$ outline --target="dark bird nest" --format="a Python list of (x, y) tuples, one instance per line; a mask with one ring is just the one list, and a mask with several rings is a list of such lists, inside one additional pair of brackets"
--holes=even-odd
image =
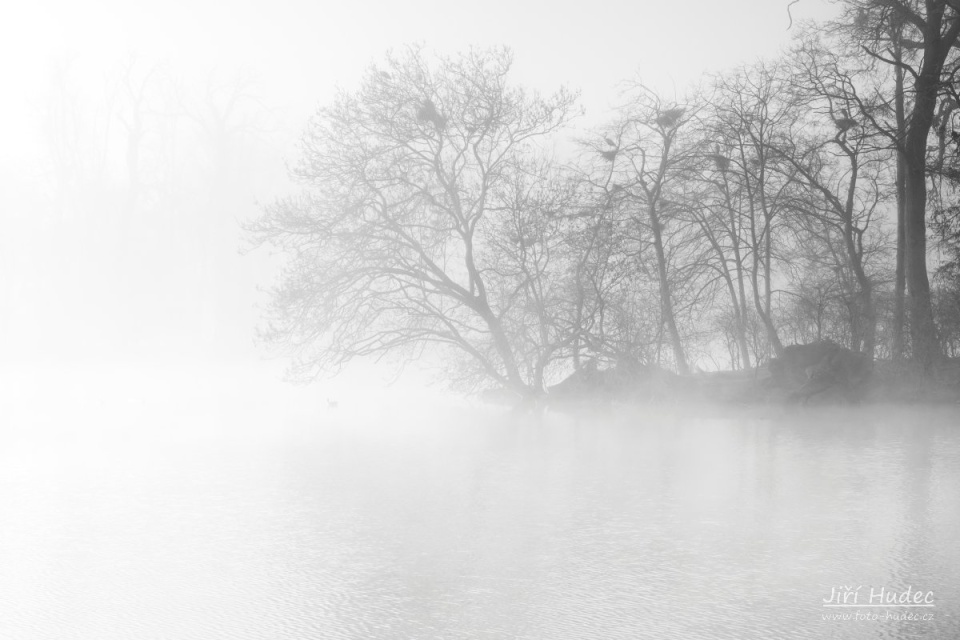
[(660, 112), (655, 121), (660, 127), (669, 128), (676, 126), (684, 112), (684, 108), (670, 108), (672, 109), (667, 109)]
[(721, 154), (717, 153), (707, 154), (707, 157), (712, 160), (720, 171), (725, 171), (729, 168), (730, 162), (729, 158), (726, 157)]
[(846, 117), (842, 117), (834, 120), (834, 124), (840, 132), (845, 132), (850, 129), (858, 125), (857, 121), (851, 118)]
[(421, 122), (430, 122), (439, 130), (445, 127), (447, 119), (438, 112), (435, 105), (431, 100), (427, 99), (422, 104), (417, 111), (417, 120)]

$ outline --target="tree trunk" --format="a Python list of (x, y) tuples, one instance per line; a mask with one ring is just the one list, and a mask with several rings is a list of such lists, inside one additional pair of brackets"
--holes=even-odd
[(484, 299), (481, 307), (478, 311), (490, 330), (494, 343), (495, 348), (504, 366), (506, 377), (510, 387), (525, 397), (537, 393), (535, 389), (525, 383), (521, 374), (509, 342), (499, 320)]
[[(896, 152), (896, 168), (895, 183), (897, 210), (897, 224), (894, 302), (891, 354), (893, 360), (900, 361), (904, 358), (905, 290), (905, 205), (906, 195), (905, 190), (906, 170), (904, 154), (900, 146), (904, 141), (906, 129), (904, 71), (902, 67), (894, 66), (895, 84), (895, 107), (897, 147)], [(902, 27), (893, 30), (891, 36), (894, 46), (894, 60), (902, 61), (902, 48), (900, 40), (902, 36)]]
[[(754, 196), (749, 186), (751, 235), (753, 254), (753, 267), (751, 279), (756, 310), (766, 330), (767, 336), (776, 356), (781, 356), (783, 347), (772, 319), (771, 311), (772, 307), (771, 272), (772, 256), (772, 216), (767, 205), (765, 191), (764, 167), (761, 160), (760, 173), (757, 188), (757, 195), (764, 222), (764, 226), (758, 239), (756, 233), (756, 210), (754, 202)], [(764, 285), (763, 301), (761, 301), (759, 286), (759, 272), (762, 264), (763, 269)], [(761, 244), (763, 248), (763, 258), (762, 263), (759, 256)], [(757, 150), (762, 153), (762, 149)]]
[(738, 325), (739, 335), (743, 357), (743, 364), (746, 369), (751, 368), (751, 361), (749, 353), (749, 344), (747, 338), (747, 323), (748, 313), (742, 261), (738, 254), (737, 274), (739, 293)]
[[(723, 275), (727, 283), (736, 322), (736, 337), (741, 356), (741, 362), (744, 369), (749, 369), (751, 365), (746, 329), (748, 313), (747, 308), (747, 300), (744, 279), (745, 270), (743, 257), (740, 245), (740, 237), (737, 222), (737, 212), (731, 200), (727, 175), (723, 172), (722, 191), (728, 219), (728, 229), (736, 272), (737, 289), (735, 289), (730, 271), (726, 264), (726, 258), (723, 250), (711, 236), (711, 241), (720, 261)], [(702, 224), (706, 230), (705, 220)]]
[[(740, 358), (741, 368), (746, 369), (750, 369), (750, 365), (749, 347), (746, 334), (745, 319), (745, 307), (742, 303), (742, 298), (738, 299), (737, 293), (733, 281), (732, 277), (726, 265), (722, 263), (722, 276), (726, 284), (731, 301), (731, 305), (734, 315), (735, 327), (735, 341), (739, 352)], [(745, 296), (742, 275), (738, 275), (741, 296)], [(722, 262), (723, 256), (721, 252), (719, 257)]]
[[(726, 177), (724, 174), (725, 197), (730, 219), (730, 232), (737, 275), (737, 281), (739, 293), (739, 305), (737, 309), (737, 328), (744, 369), (749, 369), (751, 364), (746, 333), (746, 326), (748, 314), (744, 278), (744, 263), (742, 253), (740, 249), (740, 237), (735, 214), (729, 195), (729, 189), (726, 184)], [(734, 303), (736, 307), (738, 302), (734, 294)]]
[(772, 297), (770, 282), (770, 257), (771, 247), (769, 225), (764, 240), (765, 255), (763, 261), (763, 265), (765, 282), (763, 299), (761, 300), (759, 285), (759, 274), (761, 263), (757, 250), (753, 252), (753, 267), (751, 278), (755, 307), (759, 317), (765, 328), (770, 343), (776, 356), (782, 356), (783, 347), (770, 313)]
[(689, 373), (680, 335), (676, 323), (669, 285), (666, 260), (659, 218), (655, 205), (651, 203), (648, 207), (648, 216), (652, 230), (658, 270), (660, 299), (663, 322), (666, 326), (670, 339), (675, 361), (678, 374), (685, 375)]
[(924, 371), (929, 373), (940, 354), (933, 314), (926, 260), (926, 161), (927, 141), (933, 118), (937, 97), (937, 85), (942, 65), (927, 59), (915, 82), (916, 98), (905, 141), (904, 158), (906, 164), (904, 213), (905, 249), (905, 274), (909, 297), (911, 335), (914, 359), (919, 363)]
[(902, 154), (898, 151), (896, 183), (897, 201), (897, 227), (894, 308), (893, 329), (891, 351), (893, 360), (898, 361), (903, 360), (905, 348), (904, 334), (905, 314), (905, 202), (906, 198), (905, 187), (905, 165)]
[[(747, 369), (751, 368), (751, 361), (749, 353), (749, 346), (746, 331), (746, 323), (745, 318), (742, 314), (741, 310), (737, 307), (736, 314), (736, 324), (738, 345), (741, 355), (742, 368)], [(736, 304), (736, 300), (733, 302)]]
[(858, 326), (853, 334), (853, 350), (859, 350), (873, 358), (876, 344), (876, 314), (874, 306), (872, 282), (863, 267), (862, 256), (856, 251), (852, 237), (848, 237), (846, 241), (850, 254), (851, 264), (859, 290), (856, 297), (854, 306), (857, 319), (854, 324)]

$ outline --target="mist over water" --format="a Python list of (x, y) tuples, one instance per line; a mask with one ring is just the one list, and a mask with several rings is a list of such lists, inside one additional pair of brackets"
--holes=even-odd
[[(845, 94), (833, 69), (859, 74), (876, 62), (822, 20), (852, 17), (855, 28), (883, 35), (899, 0), (617, 3), (591, 8), (496, 2), (462, 8), (434, 2), (240, 5), (200, 0), (162, 5), (52, 1), (15, 6), (0, 42), (0, 75), (11, 90), (0, 111), (0, 640), (514, 639), (537, 640), (960, 638), (960, 207), (960, 138), (956, 94), (939, 104), (929, 142), (941, 165), (921, 223), (944, 205), (949, 224), (927, 229), (928, 253), (898, 270), (899, 153), (900, 122), (888, 79)], [(938, 331), (897, 336), (894, 327), (913, 328), (916, 283), (898, 283), (927, 259)], [(916, 347), (916, 336), (942, 341), (935, 382), (899, 358)], [(927, 594), (926, 606), (874, 605), (879, 590)], [(283, 382), (285, 373), (337, 369), (341, 375), (298, 386)], [(527, 413), (479, 403), (481, 397), (549, 403)], [(821, 35), (832, 58), (797, 57)], [(417, 355), (401, 376), (375, 365)], [(957, 75), (957, 40), (941, 85)]]
[[(284, 388), (262, 372), (210, 371), (205, 386), (198, 370), (177, 376), (128, 372), (126, 395), (99, 391), (122, 388), (115, 379), (98, 387), (92, 373), (65, 398), (5, 399), (0, 445), (0, 638), (787, 638), (946, 638), (960, 634), (960, 442), (956, 435), (957, 411), (890, 407), (792, 410), (769, 407), (744, 415), (670, 406), (524, 416), (464, 402), (425, 404), (402, 393), (339, 395), (334, 408), (321, 388)], [(826, 621), (823, 604), (840, 585), (863, 586), (861, 603), (872, 588), (932, 590), (936, 603), (932, 622)]]

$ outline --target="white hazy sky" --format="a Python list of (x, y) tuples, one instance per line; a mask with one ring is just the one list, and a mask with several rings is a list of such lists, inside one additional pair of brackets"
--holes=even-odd
[[(0, 29), (0, 69), (7, 99), (0, 106), (0, 123), (7, 154), (33, 132), (22, 125), (42, 101), (54, 63), (70, 56), (74, 68), (96, 88), (126, 55), (135, 54), (147, 65), (167, 60), (174, 69), (228, 74), (242, 67), (258, 72), (271, 105), (306, 114), (328, 99), (335, 85), (350, 86), (365, 66), (389, 48), (420, 40), (439, 52), (453, 52), (468, 45), (509, 44), (516, 53), (516, 81), (547, 91), (563, 84), (580, 89), (591, 121), (616, 99), (616, 83), (635, 74), (664, 92), (680, 91), (706, 70), (717, 70), (773, 53), (789, 41), (787, 0), (602, 0), (589, 3), (552, 0), (489, 0), (473, 3), (427, 0), (324, 1), (174, 0), (145, 2), (141, 0), (41, 0), (8, 4)], [(828, 0), (802, 0), (792, 7), (794, 19), (827, 17), (834, 9)]]
[[(542, 91), (552, 91), (562, 84), (581, 90), (588, 117), (580, 125), (600, 124), (617, 98), (617, 83), (635, 76), (664, 93), (681, 93), (705, 71), (715, 71), (774, 54), (789, 42), (787, 0), (602, 0), (575, 4), (566, 0), (488, 0), (470, 3), (433, 0), (339, 0), (258, 0), (13, 0), (5, 4), (0, 27), (0, 177), (0, 222), (18, 211), (16, 193), (29, 205), (45, 184), (41, 119), (52, 89), (53, 70), (69, 61), (71, 80), (91, 105), (97, 103), (125, 60), (136, 55), (140, 73), (165, 62), (171, 74), (193, 86), (212, 72), (222, 82), (245, 70), (255, 73), (266, 105), (286, 115), (285, 126), (299, 130), (317, 106), (327, 102), (338, 85), (349, 88), (357, 82), (363, 69), (387, 50), (417, 41), (440, 53), (453, 53), (470, 45), (509, 45), (515, 53), (514, 81)], [(801, 0), (793, 6), (794, 20), (826, 18), (834, 11), (830, 0)], [(257, 194), (268, 202), (275, 194)]]

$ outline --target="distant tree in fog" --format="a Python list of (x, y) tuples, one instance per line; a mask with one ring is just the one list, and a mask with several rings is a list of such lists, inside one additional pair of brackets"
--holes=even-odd
[(287, 259), (280, 281), (272, 292), (272, 303), (263, 335), (271, 344), (287, 348), (295, 357), (294, 374), (306, 378), (360, 356), (380, 357), (395, 350), (415, 355), (429, 344), (447, 345), (462, 356), (467, 377), (483, 377), (530, 396), (542, 391), (545, 367), (574, 342), (575, 324), (562, 319), (570, 307), (563, 283), (574, 245), (564, 241), (565, 211), (575, 200), (571, 185), (542, 158), (537, 145), (576, 116), (575, 95), (563, 89), (548, 98), (528, 94), (506, 82), (513, 58), (507, 50), (474, 51), (430, 65), (420, 49), (412, 48), (368, 70), (357, 92), (342, 92), (332, 105), (320, 109), (302, 139), (302, 159), (293, 172), (304, 188), (303, 193), (266, 207), (262, 217), (248, 227), (253, 242), (278, 248)]
[(687, 177), (697, 153), (698, 143), (687, 134), (693, 112), (689, 106), (666, 102), (655, 92), (639, 83), (631, 88), (612, 128), (614, 132), (593, 146), (595, 157), (594, 183), (607, 194), (611, 218), (617, 221), (622, 249), (634, 257), (634, 263), (657, 286), (657, 299), (660, 321), (659, 333), (672, 353), (672, 362), (679, 373), (688, 373), (688, 364), (681, 328), (679, 305), (682, 291), (694, 280), (686, 270), (690, 263), (688, 234), (682, 225), (679, 186)]
[[(712, 224), (719, 228), (718, 241), (726, 250), (731, 276), (735, 276), (734, 294), (746, 335), (750, 320), (749, 299), (765, 335), (766, 342), (775, 354), (783, 349), (775, 317), (774, 288), (784, 240), (785, 215), (795, 204), (793, 179), (781, 155), (773, 150), (783, 132), (793, 124), (797, 112), (786, 94), (781, 65), (777, 62), (761, 62), (714, 77), (714, 93), (706, 114), (708, 138), (713, 146), (706, 155), (716, 170), (708, 175), (708, 201), (720, 215), (714, 215)], [(768, 350), (764, 347), (757, 357)]]
[(884, 136), (861, 124), (864, 106), (858, 95), (861, 74), (843, 69), (839, 56), (822, 48), (816, 39), (809, 39), (797, 50), (791, 71), (792, 92), (797, 108), (792, 126), (785, 129), (773, 148), (800, 189), (793, 226), (807, 254), (822, 257), (819, 273), (835, 273), (837, 288), (848, 322), (846, 341), (851, 348), (873, 356), (876, 345), (875, 270), (877, 259), (882, 249), (882, 237), (878, 236), (876, 219), (892, 188), (894, 157)]
[(206, 341), (212, 344), (223, 337), (223, 329), (238, 312), (234, 302), (242, 297), (242, 287), (248, 283), (237, 278), (236, 250), (239, 240), (238, 218), (248, 219), (260, 212), (254, 204), (254, 184), (264, 172), (258, 161), (269, 149), (269, 139), (274, 132), (275, 121), (270, 109), (263, 102), (262, 89), (256, 75), (250, 71), (234, 75), (207, 74), (202, 85), (189, 90), (178, 84), (173, 87), (179, 115), (187, 125), (184, 132), (194, 143), (190, 148), (195, 175), (193, 206), (199, 211), (190, 211), (192, 232), (185, 243), (184, 253), (195, 266), (196, 286), (203, 292), (196, 307), (200, 327)]
[[(10, 259), (26, 265), (19, 294), (38, 312), (29, 322), (43, 340), (24, 351), (44, 349), (75, 354), (117, 353), (123, 358), (158, 349), (169, 356), (172, 343), (180, 353), (223, 356), (249, 350), (256, 262), (238, 257), (239, 231), (236, 219), (257, 215), (254, 187), (282, 173), (272, 171), (280, 155), (276, 132), (264, 130), (274, 121), (259, 97), (259, 89), (249, 74), (221, 79), (209, 73), (198, 87), (182, 71), (132, 55), (120, 58), (109, 70), (90, 81), (89, 60), (74, 55), (55, 66), (37, 116), (43, 144), (40, 166), (45, 188), (32, 195), (21, 216), (25, 233), (44, 240), (18, 245)], [(71, 321), (54, 329), (41, 329), (42, 322), (59, 322), (65, 308)]]

